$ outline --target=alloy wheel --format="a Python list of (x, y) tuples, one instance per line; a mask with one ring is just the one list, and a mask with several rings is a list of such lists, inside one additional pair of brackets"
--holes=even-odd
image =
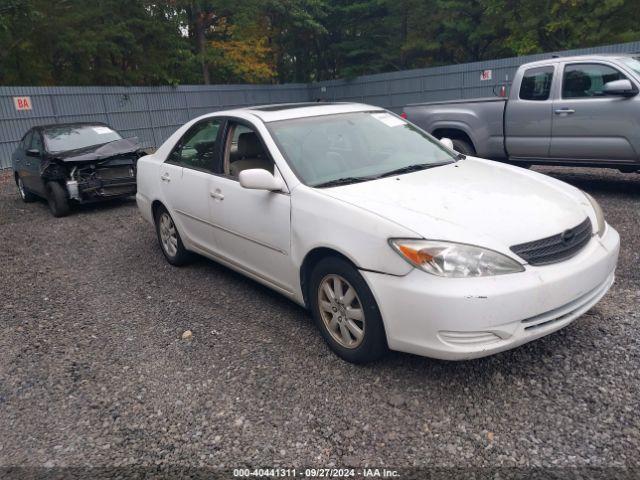
[(26, 198), (26, 191), (25, 191), (23, 182), (21, 178), (18, 178), (18, 188), (22, 199), (25, 200)]
[(324, 277), (318, 286), (318, 307), (325, 327), (335, 341), (343, 347), (351, 349), (357, 348), (363, 342), (365, 331), (365, 317), (363, 308), (355, 288), (345, 279), (341, 275), (331, 274)]
[(177, 231), (172, 219), (167, 212), (163, 212), (160, 217), (160, 223), (159, 227), (160, 233), (161, 243), (165, 253), (171, 257), (175, 257), (177, 253), (178, 241)]

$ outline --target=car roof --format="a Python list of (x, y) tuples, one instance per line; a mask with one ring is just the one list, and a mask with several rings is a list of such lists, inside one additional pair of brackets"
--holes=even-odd
[(262, 105), (216, 112), (216, 115), (232, 115), (240, 113), (246, 114), (250, 114), (260, 119), (265, 123), (282, 120), (346, 113), (369, 111), (379, 111), (383, 110), (382, 108), (364, 104), (357, 103), (339, 102), (330, 103), (320, 102), (306, 102), (304, 103), (294, 103), (282, 104)]
[(629, 58), (633, 58), (634, 54), (628, 54), (618, 53), (616, 54), (613, 53), (609, 54), (596, 54), (586, 55), (564, 56), (553, 56), (553, 57), (524, 64), (527, 68), (532, 67), (550, 65), (556, 64), (562, 62), (583, 62), (612, 59)]

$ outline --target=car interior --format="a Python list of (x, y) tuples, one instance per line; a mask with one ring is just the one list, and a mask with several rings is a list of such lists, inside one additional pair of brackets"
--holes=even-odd
[(232, 124), (227, 139), (227, 143), (224, 156), (224, 173), (233, 177), (238, 177), (241, 171), (249, 169), (264, 169), (273, 174), (274, 170), (273, 162), (265, 151), (257, 133), (248, 127), (240, 124)]

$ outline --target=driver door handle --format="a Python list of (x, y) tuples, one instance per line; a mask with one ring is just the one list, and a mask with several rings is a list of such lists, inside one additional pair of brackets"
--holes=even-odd
[(170, 177), (169, 173), (166, 172), (160, 176), (160, 179), (163, 181), (170, 182)]
[(556, 109), (554, 113), (558, 115), (565, 114), (571, 114), (575, 113), (575, 111), (574, 109), (562, 108), (560, 109)]
[(218, 200), (222, 200), (224, 199), (224, 195), (219, 191), (221, 190), (217, 190), (215, 191), (211, 191), (210, 194), (211, 197)]

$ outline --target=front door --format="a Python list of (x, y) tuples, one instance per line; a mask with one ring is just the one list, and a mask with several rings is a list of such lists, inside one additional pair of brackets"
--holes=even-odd
[(583, 63), (581, 64), (568, 64), (564, 67), (561, 97), (554, 102), (554, 111), (550, 157), (577, 162), (606, 161), (616, 163), (633, 161), (637, 156), (630, 140), (635, 137), (640, 129), (637, 112), (638, 104), (629, 98), (608, 96), (603, 95), (603, 87), (607, 82), (628, 78), (613, 66), (595, 63)]
[(38, 153), (34, 156), (26, 155), (25, 159), (27, 163), (29, 172), (28, 177), (28, 189), (43, 196), (47, 194), (44, 182), (41, 174), (43, 165), (44, 151), (44, 143), (40, 132), (34, 130), (29, 149)]
[(288, 292), (294, 291), (294, 287), (298, 274), (293, 267), (290, 258), (290, 220), (291, 208), (289, 193), (245, 189), (239, 184), (238, 175), (242, 170), (252, 168), (262, 168), (276, 175), (280, 175), (259, 135), (250, 124), (230, 121), (227, 125), (223, 153), (219, 174), (212, 177), (209, 200), (212, 220), (217, 223), (216, 237), (221, 255), (231, 263), (262, 279)]

